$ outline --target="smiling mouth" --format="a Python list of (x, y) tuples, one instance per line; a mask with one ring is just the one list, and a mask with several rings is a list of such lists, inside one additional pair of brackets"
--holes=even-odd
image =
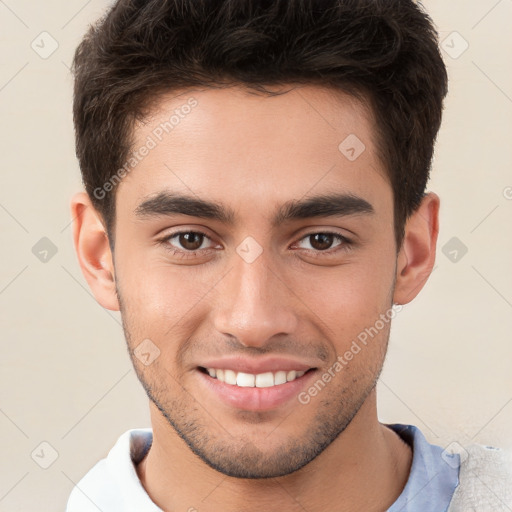
[(261, 388), (275, 387), (295, 380), (316, 369), (312, 368), (306, 371), (293, 370), (287, 371), (282, 370), (273, 372), (269, 372), (254, 374), (242, 372), (238, 372), (228, 369), (220, 369), (199, 367), (200, 371), (208, 375), (212, 378), (220, 381), (226, 384), (238, 387), (244, 387), (248, 388), (252, 387)]

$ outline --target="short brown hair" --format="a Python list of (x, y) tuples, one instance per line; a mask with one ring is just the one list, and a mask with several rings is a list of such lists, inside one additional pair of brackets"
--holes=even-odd
[(118, 0), (104, 16), (90, 28), (76, 50), (73, 63), (75, 79), (73, 108), (77, 154), (85, 187), (95, 207), (104, 219), (112, 246), (115, 215), (115, 193), (97, 194), (127, 160), (132, 149), (133, 126), (136, 120), (143, 119), (160, 94), (190, 87), (217, 87), (240, 84), (258, 92), (271, 94), (264, 85), (285, 85), (291, 83), (316, 84), (336, 88), (369, 102), (374, 113), (377, 149), (393, 187), (396, 248), (401, 247), (406, 219), (421, 203), (429, 177), (435, 141), (441, 123), (443, 104), (447, 91), (447, 72), (439, 51), (437, 34), (432, 21), (420, 5), (410, 0)]

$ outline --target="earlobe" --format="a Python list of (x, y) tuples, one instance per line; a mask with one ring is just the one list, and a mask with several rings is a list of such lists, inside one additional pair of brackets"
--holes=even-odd
[(117, 297), (113, 259), (106, 230), (97, 211), (92, 204), (88, 195), (84, 191), (74, 195), (71, 201), (71, 213), (73, 220), (73, 241), (79, 264), (93, 294), (98, 302), (108, 310), (119, 311), (119, 305)]
[(406, 304), (412, 301), (423, 287), (431, 274), (435, 261), (437, 240), (439, 228), (439, 211), (440, 199), (436, 194), (431, 192), (424, 197), (419, 207), (409, 218), (406, 224), (403, 243), (397, 258), (397, 264), (395, 288), (393, 300), (394, 304)]

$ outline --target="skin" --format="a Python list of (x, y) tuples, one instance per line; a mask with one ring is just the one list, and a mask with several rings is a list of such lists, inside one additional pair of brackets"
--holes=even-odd
[[(135, 147), (140, 147), (155, 128), (192, 96), (199, 104), (121, 181), (116, 193), (115, 250), (111, 252), (103, 220), (84, 191), (73, 196), (74, 240), (80, 266), (98, 302), (107, 309), (121, 311), (127, 342), (137, 374), (148, 394), (154, 438), (150, 452), (136, 468), (142, 483), (153, 501), (163, 510), (252, 511), (384, 511), (397, 499), (408, 479), (412, 457), (411, 449), (396, 434), (378, 421), (375, 386), (383, 364), (389, 337), (389, 323), (305, 406), (295, 398), (269, 411), (247, 411), (225, 404), (204, 387), (196, 366), (209, 357), (237, 354), (253, 358), (274, 354), (307, 362), (321, 377), (350, 347), (353, 340), (395, 304), (407, 304), (418, 294), (433, 269), (438, 229), (439, 197), (429, 192), (408, 220), (404, 241), (398, 252), (393, 237), (393, 190), (375, 151), (372, 113), (350, 96), (314, 85), (283, 88), (287, 93), (273, 97), (251, 94), (242, 88), (189, 90), (162, 97), (152, 115), (134, 128)], [(333, 192), (351, 193), (371, 203), (375, 213), (300, 219), (273, 225), (271, 216), (285, 202)], [(235, 212), (234, 224), (181, 214), (138, 218), (134, 210), (146, 199), (163, 190), (177, 192), (221, 203)], [(207, 233), (196, 256), (174, 255), (164, 245), (185, 252), (189, 247), (178, 236), (159, 244), (158, 240), (182, 230)], [(349, 161), (337, 147), (350, 134), (356, 134), (367, 148), (355, 161)], [(146, 367), (132, 352), (146, 338), (161, 350), (159, 356)], [(235, 250), (248, 235), (257, 241), (263, 253), (250, 264)], [(347, 237), (353, 242), (349, 245), (332, 236), (325, 250), (320, 250), (312, 235), (328, 231)]]

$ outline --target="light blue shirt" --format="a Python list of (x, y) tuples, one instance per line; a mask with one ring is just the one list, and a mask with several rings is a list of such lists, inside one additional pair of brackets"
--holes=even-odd
[[(147, 494), (137, 475), (136, 465), (148, 451), (152, 442), (152, 428), (129, 430), (120, 437), (105, 459), (98, 462), (75, 486), (69, 498), (66, 510), (68, 512), (140, 512), (162, 512)], [(386, 425), (397, 433), (413, 448), (413, 457), (410, 475), (402, 493), (387, 512), (446, 512), (455, 489), (459, 482), (458, 478), (460, 461), (459, 455), (451, 455), (443, 454), (443, 448), (428, 443), (417, 427), (398, 424)]]
[(459, 481), (460, 456), (456, 454), (450, 454), (446, 452), (439, 446), (430, 444), (418, 428), (412, 425), (392, 424), (385, 425), (396, 432), (413, 450), (413, 460), (408, 480), (401, 494), (395, 502), (388, 510), (388, 512), (446, 512)]

